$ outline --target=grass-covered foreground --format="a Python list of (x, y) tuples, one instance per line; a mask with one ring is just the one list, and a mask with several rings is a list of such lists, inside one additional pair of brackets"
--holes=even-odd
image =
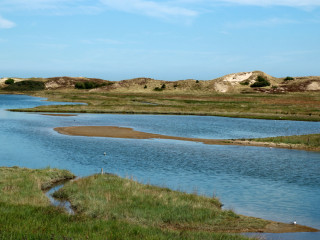
[(68, 171), (48, 168), (39, 170), (13, 167), (13, 168), (1, 167), (0, 172), (0, 240), (63, 239), (192, 239), (244, 240), (249, 238), (234, 233), (253, 231), (269, 231), (273, 232), (286, 231), (317, 231), (310, 228), (297, 225), (296, 226), (268, 221), (260, 219), (238, 215), (230, 210), (222, 210), (218, 199), (183, 193), (164, 188), (141, 184), (133, 180), (125, 179), (112, 175), (105, 174), (94, 175), (86, 178), (70, 181), (54, 195), (57, 197), (69, 200), (74, 208), (76, 215), (68, 215), (62, 208), (51, 206), (43, 191), (54, 183), (63, 180), (74, 178), (73, 174)]
[(113, 219), (143, 226), (151, 226), (163, 229), (169, 229), (181, 231), (186, 231), (190, 230), (197, 231), (222, 232), (241, 232), (251, 230), (263, 229), (268, 223), (267, 221), (250, 217), (240, 216), (229, 210), (222, 210), (220, 201), (215, 198), (211, 198), (175, 191), (165, 188), (161, 188), (150, 185), (145, 185), (129, 179), (124, 179), (117, 176), (103, 174), (105, 175), (95, 175), (66, 184), (65, 187), (56, 192), (54, 196), (67, 199), (71, 202), (77, 212), (91, 217), (105, 219)]
[[(108, 175), (97, 175), (70, 183), (66, 189), (59, 193), (68, 198), (73, 196), (78, 202), (76, 203), (77, 211), (76, 215), (68, 215), (63, 209), (51, 206), (42, 189), (46, 188), (55, 182), (75, 177), (69, 171), (54, 169), (33, 170), (22, 168), (0, 168), (0, 240), (6, 240), (10, 239), (14, 240), (21, 239), (27, 240), (36, 239), (206, 239), (233, 240), (248, 239), (243, 236), (203, 231), (200, 226), (203, 221), (205, 227), (210, 226), (210, 216), (215, 222), (227, 223), (229, 219), (238, 219), (238, 216), (230, 211), (220, 213), (219, 207), (220, 203), (216, 200), (176, 192), (166, 189), (158, 189), (154, 187), (141, 185), (135, 182)], [(196, 225), (198, 229), (179, 229), (172, 224), (179, 221)], [(122, 188), (112, 193), (111, 190), (118, 187)], [(257, 220), (258, 225), (265, 222), (262, 220)], [(127, 193), (122, 191), (132, 189)], [(209, 214), (205, 213), (207, 206)], [(118, 191), (119, 195), (112, 195)], [(173, 204), (176, 200), (179, 203)], [(72, 195), (68, 195), (71, 190)], [(160, 194), (155, 197), (155, 193)], [(148, 202), (149, 204), (141, 207)], [(109, 209), (113, 211), (108, 213)], [(161, 194), (164, 194), (162, 199)]]
[(43, 190), (47, 189), (56, 183), (64, 180), (71, 179), (75, 177), (73, 174), (66, 170), (50, 169), (52, 168), (42, 169), (32, 169), (13, 167), (0, 167), (0, 203), (8, 203), (18, 205), (25, 205), (25, 204), (37, 206), (49, 206), (50, 202), (48, 198), (43, 194)]

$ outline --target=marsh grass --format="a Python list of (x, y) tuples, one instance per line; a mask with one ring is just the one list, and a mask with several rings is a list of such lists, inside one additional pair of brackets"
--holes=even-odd
[[(179, 230), (153, 226), (149, 224), (142, 224), (138, 222), (133, 222), (123, 217), (119, 217), (114, 213), (107, 218), (97, 216), (105, 215), (106, 213), (101, 202), (91, 210), (90, 214), (83, 214), (69, 215), (61, 208), (50, 206), (42, 190), (62, 179), (75, 177), (68, 171), (48, 168), (46, 169), (35, 170), (15, 167), (10, 168), (4, 167), (0, 167), (0, 240), (41, 240), (45, 239), (56, 240), (63, 240), (88, 239), (92, 240), (119, 239), (189, 239), (238, 240), (246, 240), (249, 238), (238, 235), (232, 235), (221, 233), (214, 233), (202, 231), (193, 231)], [(99, 198), (113, 202), (113, 208), (117, 208), (120, 213), (122, 205), (117, 206), (117, 202), (121, 203), (123, 199), (115, 199), (104, 192), (100, 191), (101, 194), (105, 193)], [(85, 181), (84, 184), (88, 189), (97, 190), (97, 186), (92, 182)], [(99, 196), (94, 195), (92, 196), (82, 196), (90, 204), (91, 199)], [(134, 193), (133, 191), (129, 192), (134, 195), (130, 198), (138, 198), (139, 193), (137, 189)], [(111, 189), (117, 190), (118, 184), (108, 186)], [(87, 179), (100, 179), (94, 176)], [(74, 192), (75, 196), (80, 194), (78, 192)], [(212, 200), (214, 205), (219, 203)], [(127, 194), (122, 197), (129, 197)], [(138, 206), (137, 210), (132, 211), (140, 211)], [(167, 192), (172, 192), (168, 188)], [(74, 183), (80, 183), (80, 180)]]
[(302, 135), (286, 136), (272, 137), (266, 138), (250, 139), (259, 142), (270, 142), (277, 143), (296, 144), (303, 145), (307, 147), (320, 149), (320, 134), (311, 134), (307, 135)]
[(308, 121), (320, 121), (320, 94), (314, 93), (265, 94), (261, 93), (247, 94), (222, 94), (214, 93), (210, 94), (192, 93), (188, 94), (159, 92), (145, 93), (123, 93), (101, 92), (82, 92), (80, 94), (74, 90), (60, 91), (44, 91), (31, 93), (32, 95), (46, 97), (50, 100), (54, 101), (79, 102), (87, 103), (87, 105), (40, 106), (35, 108), (18, 110), (16, 111), (45, 112), (68, 112), (91, 113), (108, 113), (141, 114), (166, 114), (189, 115), (203, 115), (265, 119), (299, 120)]
[(42, 190), (49, 188), (52, 184), (66, 179), (70, 179), (75, 178), (73, 174), (66, 170), (61, 170), (48, 168), (44, 169), (33, 169), (13, 167), (0, 167), (0, 202), (9, 202), (13, 204), (27, 204), (41, 206), (45, 206), (50, 204), (48, 198), (44, 195)]
[(40, 207), (25, 205), (20, 206), (4, 203), (0, 203), (0, 240), (60, 240), (111, 240), (116, 239), (121, 240), (134, 239), (132, 240), (151, 239), (174, 239), (196, 239), (200, 240), (204, 239), (221, 240), (248, 240), (249, 238), (243, 236), (218, 233), (197, 232), (183, 231), (176, 231), (161, 229), (153, 227), (147, 227), (116, 220), (106, 220), (77, 215), (73, 216), (68, 215), (61, 210), (54, 207)]
[(122, 178), (112, 175), (104, 174), (106, 175), (95, 175), (66, 184), (65, 186), (54, 194), (55, 197), (69, 200), (78, 214), (100, 219), (124, 221), (143, 226), (149, 226), (182, 231), (186, 230), (216, 232), (237, 232), (263, 229), (269, 222), (265, 220), (241, 216), (236, 214), (230, 210), (222, 210), (220, 201), (215, 198), (210, 198), (193, 194), (189, 194), (149, 185), (145, 185), (129, 179)]

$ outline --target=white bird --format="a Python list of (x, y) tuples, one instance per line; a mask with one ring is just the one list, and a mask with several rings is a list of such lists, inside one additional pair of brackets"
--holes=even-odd
[(291, 224), (296, 225), (297, 223), (295, 219), (292, 223), (291, 221)]
[(106, 155), (106, 152), (104, 152), (104, 155)]

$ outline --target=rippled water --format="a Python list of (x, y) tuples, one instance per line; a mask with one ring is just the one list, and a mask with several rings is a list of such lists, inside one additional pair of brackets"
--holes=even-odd
[[(84, 176), (99, 172), (102, 166), (105, 171), (124, 176), (132, 176), (141, 181), (190, 192), (196, 192), (210, 196), (218, 196), (227, 208), (234, 209), (237, 213), (285, 222), (296, 220), (299, 224), (320, 228), (320, 153), (294, 150), (255, 147), (207, 145), (200, 143), (170, 140), (141, 140), (70, 136), (61, 135), (53, 131), (53, 127), (81, 125), (102, 125), (131, 127), (136, 130), (175, 136), (205, 138), (244, 138), (316, 133), (320, 133), (320, 122), (307, 122), (239, 119), (216, 117), (186, 116), (80, 114), (74, 117), (47, 116), (31, 113), (8, 112), (2, 109), (28, 107), (54, 103), (46, 102), (42, 99), (20, 95), (0, 95), (0, 165), (7, 166), (15, 165), (33, 168), (38, 168), (50, 166), (69, 169), (78, 176)], [(295, 234), (293, 239), (320, 239), (320, 233), (308, 234)], [(289, 239), (284, 235), (267, 235), (267, 239)]]

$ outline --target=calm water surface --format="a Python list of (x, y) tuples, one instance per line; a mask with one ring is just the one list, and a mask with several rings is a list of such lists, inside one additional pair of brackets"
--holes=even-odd
[[(65, 117), (47, 116), (31, 113), (8, 112), (4, 109), (32, 107), (57, 103), (43, 101), (43, 99), (20, 95), (0, 95), (0, 165), (39, 168), (50, 166), (68, 169), (79, 176), (86, 176), (98, 172), (102, 166), (105, 171), (124, 176), (132, 176), (140, 181), (190, 192), (196, 192), (210, 196), (218, 196), (225, 205), (225, 208), (230, 208), (241, 214), (279, 221), (288, 222), (295, 220), (300, 224), (311, 226), (320, 229), (320, 153), (294, 150), (236, 146), (219, 146), (190, 142), (170, 140), (141, 140), (70, 136), (60, 135), (52, 129), (59, 126), (101, 125), (131, 127), (136, 130), (175, 136), (205, 138), (247, 138), (314, 133), (320, 133), (320, 122), (307, 122), (239, 119), (216, 117), (188, 116), (81, 114), (74, 117)], [(269, 239), (320, 239), (320, 233), (303, 233), (299, 234), (265, 235)]]

